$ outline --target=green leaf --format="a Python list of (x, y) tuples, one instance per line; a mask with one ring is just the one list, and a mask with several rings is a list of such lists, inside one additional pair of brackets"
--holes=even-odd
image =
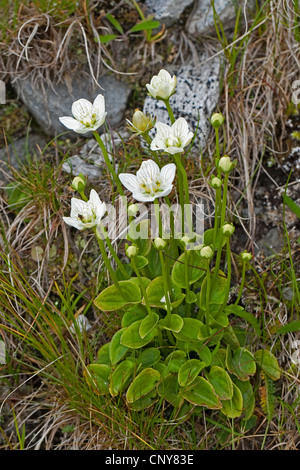
[(178, 382), (180, 386), (184, 387), (191, 384), (195, 379), (203, 368), (207, 365), (203, 362), (197, 359), (190, 359), (181, 366), (178, 373)]
[(280, 379), (281, 374), (279, 366), (277, 360), (273, 354), (269, 351), (265, 349), (260, 349), (254, 353), (254, 358), (258, 365), (271, 379), (275, 381), (279, 379)]
[(124, 391), (127, 386), (129, 381), (133, 374), (135, 369), (135, 364), (129, 360), (125, 360), (119, 364), (112, 374), (110, 379), (110, 383), (109, 387), (111, 395), (115, 396)]
[[(213, 228), (205, 231), (203, 241), (204, 245), (213, 245), (213, 238), (214, 230)], [(220, 246), (222, 242), (222, 248), (226, 243), (226, 239), (223, 235), (221, 231), (222, 230), (218, 230), (215, 243), (215, 247), (216, 251)]]
[(159, 325), (163, 328), (168, 330), (178, 332), (182, 329), (184, 322), (183, 323), (183, 318), (176, 314), (172, 314), (168, 315), (159, 321)]
[(198, 250), (187, 250), (186, 252), (182, 253), (174, 264), (172, 270), (172, 274), (171, 274), (173, 282), (180, 288), (186, 288), (185, 265), (185, 261), (187, 257), (188, 268), (187, 269), (187, 275), (188, 281), (190, 285), (194, 283), (206, 274), (206, 261), (200, 257)]
[(183, 398), (179, 394), (179, 386), (177, 376), (176, 374), (170, 373), (159, 383), (157, 387), (157, 391), (160, 397), (168, 402), (173, 406), (177, 408), (183, 404)]
[(231, 356), (231, 352), (230, 347), (228, 347), (227, 352), (227, 369), (232, 373), (238, 377), (241, 381), (247, 381), (251, 375), (254, 375), (256, 371), (256, 364), (253, 356), (248, 350), (243, 347), (240, 347), (235, 350)]
[(143, 256), (147, 256), (150, 250), (152, 245), (149, 228), (149, 220), (143, 220), (137, 224), (134, 221), (130, 223), (127, 239), (131, 241), (137, 246), (139, 255)]
[(255, 397), (252, 385), (251, 386), (250, 381), (244, 381), (244, 382), (237, 379), (233, 381), (240, 390), (242, 394), (243, 402), (243, 413), (245, 413), (245, 421), (249, 420), (253, 414), (255, 407)]
[(153, 340), (157, 333), (157, 329), (154, 329), (142, 339), (138, 331), (143, 320), (140, 320), (133, 323), (128, 327), (124, 331), (121, 337), (120, 341), (123, 345), (133, 349), (138, 349), (144, 346)]
[(109, 356), (110, 343), (106, 343), (108, 344), (105, 344), (98, 350), (97, 359), (96, 363), (110, 365), (110, 354)]
[(144, 268), (144, 272), (147, 277), (151, 279), (154, 279), (162, 274), (162, 270), (160, 261), (159, 257), (159, 253), (151, 244), (151, 248), (148, 254), (147, 253), (148, 265)]
[(114, 34), (108, 34), (106, 35), (99, 35), (99, 40), (101, 44), (106, 44), (111, 41), (115, 39), (118, 36)]
[(242, 414), (243, 410), (243, 397), (241, 392), (239, 388), (234, 384), (233, 385), (233, 395), (231, 399), (222, 401), (222, 407), (221, 412), (230, 418), (234, 418), (238, 417)]
[[(146, 293), (150, 304), (152, 306), (163, 308), (165, 304), (165, 302), (161, 300), (164, 296), (164, 282), (162, 276), (158, 276), (150, 282), (146, 289)], [(175, 296), (181, 294), (181, 291), (175, 286), (171, 284), (171, 290), (172, 288), (171, 297), (171, 304), (174, 308), (174, 304), (176, 302)], [(183, 299), (181, 295), (180, 303)]]
[(111, 364), (114, 365), (125, 355), (129, 348), (125, 346), (120, 343), (120, 340), (126, 328), (122, 328), (114, 334), (110, 343), (110, 349), (109, 349)]
[(146, 19), (138, 23), (130, 29), (130, 32), (135, 32), (151, 30), (158, 28), (160, 26), (160, 22), (155, 20), (148, 20)]
[(201, 360), (208, 366), (211, 364), (212, 358), (212, 354), (210, 350), (207, 345), (203, 344), (201, 344), (201, 345), (197, 350), (197, 352)]
[(85, 379), (87, 383), (94, 391), (98, 395), (104, 395), (109, 393), (109, 377), (111, 372), (111, 368), (105, 364), (91, 364), (86, 367), (83, 374)]
[(131, 409), (135, 411), (141, 411), (146, 409), (153, 405), (157, 400), (158, 399), (157, 395), (156, 390), (152, 390), (151, 392), (137, 400), (132, 403), (129, 403), (130, 410)]
[(184, 390), (182, 394), (185, 399), (191, 403), (195, 405), (201, 406), (205, 406), (210, 409), (220, 409), (222, 406), (220, 400), (217, 395), (216, 395), (212, 386), (207, 380), (202, 377), (196, 377), (195, 381), (192, 384), (188, 389)]
[(157, 324), (159, 320), (159, 315), (153, 312), (153, 313), (147, 315), (141, 322), (139, 329), (139, 333), (142, 339), (146, 337), (155, 327)]
[(252, 314), (244, 310), (244, 308), (240, 306), (236, 305), (230, 305), (225, 308), (225, 312), (228, 314), (233, 314), (239, 317), (244, 319), (249, 323), (251, 324), (255, 331), (258, 336), (260, 337), (262, 333), (257, 318)]
[(186, 360), (186, 354), (184, 351), (180, 350), (176, 350), (169, 354), (165, 360), (165, 363), (168, 369), (168, 371), (173, 372), (178, 372), (181, 367)]
[(157, 370), (160, 374), (162, 378), (166, 376), (168, 372), (167, 366), (164, 364), (160, 362), (153, 365), (153, 369)]
[(148, 259), (146, 257), (139, 255), (138, 255), (134, 258), (138, 269), (141, 269), (148, 265)]
[(216, 394), (223, 400), (228, 400), (232, 399), (233, 395), (233, 383), (228, 373), (222, 368), (218, 366), (212, 366), (207, 376), (207, 377), (214, 389)]
[(137, 361), (137, 365), (141, 364), (142, 367), (150, 367), (154, 365), (160, 361), (160, 356), (161, 358), (160, 352), (158, 349), (154, 348), (148, 348), (141, 352), (141, 354)]
[(119, 267), (117, 269), (115, 273), (118, 281), (122, 281), (127, 279), (132, 275), (133, 271), (133, 269), (131, 265), (127, 263), (123, 263), (123, 268), (124, 268), (128, 275), (128, 276), (129, 277), (125, 278), (123, 273), (122, 272)]
[(288, 196), (285, 194), (283, 194), (283, 200), (286, 205), (293, 211), (296, 216), (300, 219), (300, 206), (295, 202)]
[(220, 270), (219, 269), (219, 274), (216, 279), (216, 282), (212, 284), (212, 287), (210, 293), (210, 304), (223, 304), (224, 300), (225, 300), (225, 296), (227, 289), (227, 279), (228, 278), (224, 277), (224, 273)]
[(111, 24), (115, 27), (120, 34), (123, 34), (124, 32), (122, 27), (116, 18), (112, 15), (111, 14), (107, 14), (106, 17)]
[(279, 334), (285, 334), (291, 332), (295, 332), (300, 330), (300, 321), (293, 321), (291, 322), (286, 324), (278, 329), (277, 332)]
[(122, 327), (127, 327), (136, 321), (144, 319), (147, 315), (147, 312), (146, 308), (142, 305), (135, 305), (130, 307), (129, 307), (125, 314), (123, 315), (122, 322)]
[(199, 341), (199, 337), (198, 336), (203, 325), (204, 324), (200, 321), (196, 319), (190, 318), (183, 318), (183, 326), (179, 332), (175, 332), (175, 330), (173, 333), (176, 338), (181, 341), (188, 341), (190, 342)]
[(134, 282), (127, 280), (119, 282), (120, 292), (115, 285), (110, 286), (103, 290), (96, 298), (94, 302), (97, 308), (104, 311), (114, 311), (119, 309), (123, 307), (128, 304), (132, 304), (141, 302), (142, 298), (141, 292), (139, 287)]
[(160, 379), (160, 374), (158, 371), (151, 368), (143, 369), (133, 381), (129, 387), (126, 394), (126, 399), (128, 403), (132, 403), (144, 396), (154, 389), (157, 383)]

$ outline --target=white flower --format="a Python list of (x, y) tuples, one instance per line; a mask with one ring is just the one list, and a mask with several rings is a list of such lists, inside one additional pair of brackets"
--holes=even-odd
[(104, 215), (106, 211), (106, 207), (105, 203), (101, 201), (98, 195), (93, 188), (90, 193), (90, 199), (86, 202), (76, 198), (71, 198), (71, 212), (70, 217), (63, 217), (63, 219), (67, 224), (80, 230), (93, 227), (99, 225), (101, 220)]
[(91, 131), (96, 131), (104, 122), (107, 114), (105, 111), (105, 100), (103, 95), (99, 94), (96, 98), (93, 103), (85, 99), (80, 99), (76, 101), (72, 104), (72, 113), (74, 118), (65, 116), (59, 118), (60, 122), (68, 128), (80, 134), (84, 134)]
[(140, 168), (135, 175), (125, 173), (121, 173), (119, 176), (121, 182), (128, 190), (132, 192), (133, 198), (141, 202), (150, 202), (160, 197), (166, 196), (172, 191), (172, 184), (175, 176), (176, 166), (172, 163), (166, 165), (160, 170), (157, 164), (151, 160), (148, 160), (143, 162)]
[(161, 69), (158, 75), (153, 76), (150, 82), (150, 84), (146, 84), (149, 94), (154, 98), (168, 100), (172, 94), (174, 94), (177, 82), (176, 76), (171, 77), (171, 75), (165, 69)]
[(159, 122), (156, 123), (156, 127), (157, 131), (156, 135), (151, 143), (151, 150), (162, 150), (172, 155), (183, 152), (185, 147), (190, 143), (193, 137), (193, 133), (189, 131), (187, 122), (183, 117), (177, 119), (174, 124), (170, 126), (166, 124)]

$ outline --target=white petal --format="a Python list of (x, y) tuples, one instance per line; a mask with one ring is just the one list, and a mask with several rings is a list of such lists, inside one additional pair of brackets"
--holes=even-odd
[(163, 191), (156, 196), (158, 197), (163, 197), (169, 195), (172, 190), (173, 186), (171, 185), (169, 186)]
[(65, 116), (66, 117), (59, 117), (59, 121), (65, 126), (69, 129), (70, 129), (77, 132), (79, 128), (80, 130), (82, 127), (81, 123), (79, 122), (75, 119), (74, 118)]
[(194, 136), (195, 135), (191, 132), (189, 132), (186, 137), (183, 141), (182, 143), (182, 147), (186, 147), (191, 141)]
[(81, 120), (85, 117), (91, 114), (92, 110), (92, 103), (85, 99), (79, 99), (72, 104), (72, 113), (75, 118), (76, 119), (80, 121)]
[(75, 198), (71, 198), (71, 218), (75, 218), (78, 217), (79, 213), (81, 216), (86, 210), (87, 204), (85, 201)]
[(105, 112), (105, 99), (103, 95), (102, 94), (98, 94), (98, 95), (95, 99), (93, 103), (93, 107), (97, 109), (97, 112), (99, 116), (104, 114)]
[(164, 70), (166, 69), (161, 69), (158, 74), (158, 78), (161, 80), (169, 82), (172, 80), (171, 76), (168, 71)]
[(137, 181), (137, 177), (134, 175), (127, 173), (122, 173), (118, 175), (121, 182), (125, 188), (132, 192), (138, 190), (139, 186), (138, 182)]
[(103, 217), (106, 212), (106, 206), (105, 202), (102, 202), (100, 206), (97, 207), (96, 216), (97, 216), (98, 224), (100, 221)]
[(162, 139), (165, 140), (170, 136), (171, 132), (171, 127), (166, 124), (161, 122), (157, 122), (155, 126), (156, 127), (157, 135), (158, 136)]
[(161, 98), (166, 99), (167, 99), (171, 96), (173, 89), (169, 82), (161, 82), (156, 89), (156, 95)]
[(167, 148), (165, 148), (165, 152), (170, 154), (173, 155), (177, 153), (182, 153), (184, 152), (184, 148), (182, 147), (175, 147), (171, 146)]
[(156, 98), (156, 90), (154, 86), (150, 84), (146, 84), (146, 87), (149, 93), (152, 97)]
[(102, 202), (97, 192), (93, 189), (91, 189), (90, 194), (89, 201), (96, 207), (102, 203)]
[(156, 150), (164, 150), (166, 146), (165, 143), (165, 141), (159, 136), (155, 136), (150, 145), (150, 149), (155, 151)]
[(184, 118), (180, 117), (182, 118), (178, 118), (172, 126), (172, 132), (174, 136), (177, 136), (183, 138), (189, 133), (187, 121)]
[(155, 180), (159, 176), (160, 170), (157, 164), (152, 160), (146, 160), (145, 162), (144, 160), (140, 168), (137, 172), (136, 174), (138, 182), (146, 180), (156, 181)]
[(62, 217), (65, 223), (79, 230), (83, 230), (85, 227), (85, 226), (80, 220), (76, 220), (71, 217)]
[(143, 193), (136, 191), (138, 192), (133, 192), (133, 194), (132, 195), (135, 200), (141, 202), (152, 202), (154, 201), (156, 197), (150, 196), (152, 195), (147, 195)]
[(175, 177), (176, 167), (176, 165), (172, 163), (166, 165), (161, 169), (161, 173), (162, 183), (166, 186), (170, 186), (172, 183)]

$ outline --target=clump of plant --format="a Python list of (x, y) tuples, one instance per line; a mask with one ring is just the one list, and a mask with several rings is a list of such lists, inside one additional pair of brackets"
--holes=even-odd
[[(103, 259), (113, 284), (101, 291), (93, 302), (100, 311), (120, 313), (121, 327), (113, 336), (110, 342), (101, 347), (94, 362), (85, 366), (84, 377), (96, 394), (116, 397), (123, 396), (128, 406), (135, 411), (144, 410), (156, 403), (166, 401), (174, 408), (177, 417), (187, 416), (201, 407), (219, 411), (230, 418), (244, 417), (246, 422), (254, 413), (255, 397), (252, 381), (259, 368), (271, 381), (280, 379), (280, 368), (274, 355), (267, 349), (254, 350), (231, 320), (236, 316), (251, 324), (257, 335), (261, 335), (261, 326), (258, 320), (240, 305), (247, 267), (253, 257), (246, 250), (240, 254), (241, 282), (235, 303), (228, 303), (232, 279), (232, 261), (231, 240), (235, 227), (227, 218), (227, 203), (228, 181), (236, 163), (226, 155), (220, 156), (219, 130), (225, 119), (220, 113), (214, 113), (210, 120), (216, 135), (215, 173), (209, 183), (215, 191), (215, 215), (213, 228), (203, 231), (199, 228), (195, 205), (190, 205), (189, 184), (185, 168), (185, 153), (194, 136), (183, 117), (175, 119), (169, 100), (176, 91), (176, 77), (162, 69), (146, 86), (151, 97), (164, 101), (169, 114), (171, 125), (156, 121), (138, 110), (129, 125), (136, 138), (143, 139), (154, 159), (144, 160), (136, 174), (124, 173), (117, 175), (97, 130), (104, 122), (106, 116), (104, 99), (100, 94), (93, 104), (84, 99), (74, 102), (72, 108), (73, 118), (67, 117), (59, 118), (67, 127), (79, 133), (93, 132), (101, 148), (109, 170), (128, 216), (128, 222), (125, 229), (127, 263), (121, 261), (109, 234), (114, 223), (114, 207), (102, 202), (94, 189), (86, 196), (86, 181), (83, 175), (76, 177), (72, 184), (82, 198), (71, 198), (71, 217), (64, 217), (65, 222), (79, 230), (90, 229), (95, 233)], [(136, 202), (127, 206), (123, 186), (129, 191)], [(171, 194), (175, 188), (175, 174), (179, 204), (172, 204)], [(164, 164), (164, 154), (173, 159), (172, 163)], [(156, 134), (152, 140), (148, 132), (155, 126)]]

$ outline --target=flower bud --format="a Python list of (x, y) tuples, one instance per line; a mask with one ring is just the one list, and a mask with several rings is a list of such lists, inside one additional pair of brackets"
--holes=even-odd
[(153, 243), (156, 250), (161, 251), (165, 249), (167, 245), (167, 242), (165, 240), (160, 237), (156, 237)]
[(126, 254), (128, 257), (130, 259), (136, 256), (137, 256), (138, 250), (138, 248), (134, 245), (130, 245), (126, 250)]
[(241, 253), (241, 257), (243, 261), (251, 261), (252, 258), (252, 254), (248, 252), (246, 250)]
[(213, 189), (217, 189), (221, 188), (222, 184), (222, 182), (218, 177), (214, 177), (213, 179), (212, 177), (211, 183), (211, 187), (212, 185)]
[(131, 216), (135, 216), (139, 210), (139, 208), (137, 204), (130, 204), (132, 205), (128, 206), (128, 215)]
[(210, 246), (205, 246), (201, 248), (200, 252), (200, 256), (204, 258), (209, 260), (210, 259), (213, 257), (214, 253)]
[(73, 189), (79, 192), (80, 192), (84, 191), (86, 184), (86, 182), (83, 176), (83, 175), (81, 176), (76, 176), (73, 180), (71, 186)]
[(223, 225), (221, 229), (222, 229), (222, 232), (224, 236), (229, 237), (234, 233), (235, 229), (235, 227), (231, 224), (226, 224), (224, 225)]
[(220, 113), (214, 113), (211, 118), (211, 123), (212, 125), (215, 129), (219, 129), (223, 123), (225, 119), (223, 115)]
[(132, 121), (131, 123), (128, 119), (127, 121), (129, 125), (128, 128), (137, 135), (143, 134), (150, 131), (154, 126), (155, 122), (155, 118), (154, 118), (150, 115), (146, 115), (141, 111), (137, 109), (136, 109), (133, 115)]
[(223, 156), (219, 161), (219, 168), (225, 173), (226, 173), (230, 172), (233, 167), (234, 166), (232, 161), (231, 161), (230, 157), (226, 156)]

